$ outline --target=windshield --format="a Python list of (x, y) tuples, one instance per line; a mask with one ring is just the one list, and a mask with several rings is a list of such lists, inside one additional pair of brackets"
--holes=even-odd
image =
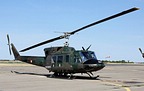
[(89, 59), (97, 59), (94, 52), (88, 51), (86, 52), (80, 52), (80, 54), (82, 61), (85, 61)]

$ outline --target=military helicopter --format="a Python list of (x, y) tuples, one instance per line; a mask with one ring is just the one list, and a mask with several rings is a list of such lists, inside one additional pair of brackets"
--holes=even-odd
[[(52, 47), (46, 48), (44, 49), (45, 55), (46, 56), (21, 56), (15, 47), (13, 43), (10, 44), (10, 40), (8, 35), (7, 34), (9, 48), (11, 55), (11, 51), (10, 49), (12, 49), (12, 51), (16, 60), (20, 60), (20, 61), (35, 65), (39, 66), (44, 67), (50, 71), (48, 72), (54, 72), (53, 76), (59, 76), (63, 75), (65, 76), (69, 74), (71, 78), (75, 73), (85, 73), (89, 75), (91, 77), (93, 77), (93, 73), (92, 72), (100, 70), (104, 68), (105, 66), (103, 62), (97, 59), (96, 55), (95, 55), (94, 51), (90, 51), (89, 49), (91, 46), (85, 49), (83, 46), (81, 50), (77, 50), (73, 47), (69, 47), (69, 45), (67, 41), (66, 41), (64, 46)], [(138, 8), (134, 8), (136, 7), (129, 9), (125, 11), (119, 13), (103, 19), (87, 25), (78, 29), (75, 30), (71, 32), (64, 32), (64, 35), (59, 36), (45, 41), (34, 45), (24, 49), (19, 52), (23, 52), (31, 49), (57, 40), (64, 39), (69, 39), (70, 36), (73, 35), (78, 32), (85, 29), (95, 25), (109, 20), (123, 15), (134, 11), (138, 10)], [(96, 77), (98, 77), (97, 75)], [(10, 47), (11, 45), (11, 48)]]
[(143, 59), (144, 57), (144, 53), (143, 53), (141, 48), (139, 48), (140, 54), (141, 52)]

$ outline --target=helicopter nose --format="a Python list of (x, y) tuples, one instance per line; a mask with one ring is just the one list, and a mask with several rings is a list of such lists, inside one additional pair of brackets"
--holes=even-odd
[(94, 59), (88, 59), (88, 60), (83, 63), (86, 64), (98, 64), (100, 62), (98, 60)]
[(96, 71), (101, 69), (105, 67), (104, 63), (99, 60), (94, 59), (90, 59), (88, 60), (83, 63), (86, 70), (92, 71)]

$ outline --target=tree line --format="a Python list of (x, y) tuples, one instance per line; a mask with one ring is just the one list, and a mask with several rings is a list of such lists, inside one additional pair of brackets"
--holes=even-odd
[(113, 60), (102, 60), (102, 62), (107, 63), (135, 63), (133, 62), (132, 62), (128, 60), (129, 61), (123, 60), (117, 60), (119, 61)]

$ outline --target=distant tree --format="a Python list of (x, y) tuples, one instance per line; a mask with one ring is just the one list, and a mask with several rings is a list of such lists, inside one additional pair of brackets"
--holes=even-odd
[(121, 60), (117, 60), (119, 61), (115, 60), (101, 60), (105, 63), (133, 63), (135, 62), (131, 62), (128, 60), (129, 61)]

